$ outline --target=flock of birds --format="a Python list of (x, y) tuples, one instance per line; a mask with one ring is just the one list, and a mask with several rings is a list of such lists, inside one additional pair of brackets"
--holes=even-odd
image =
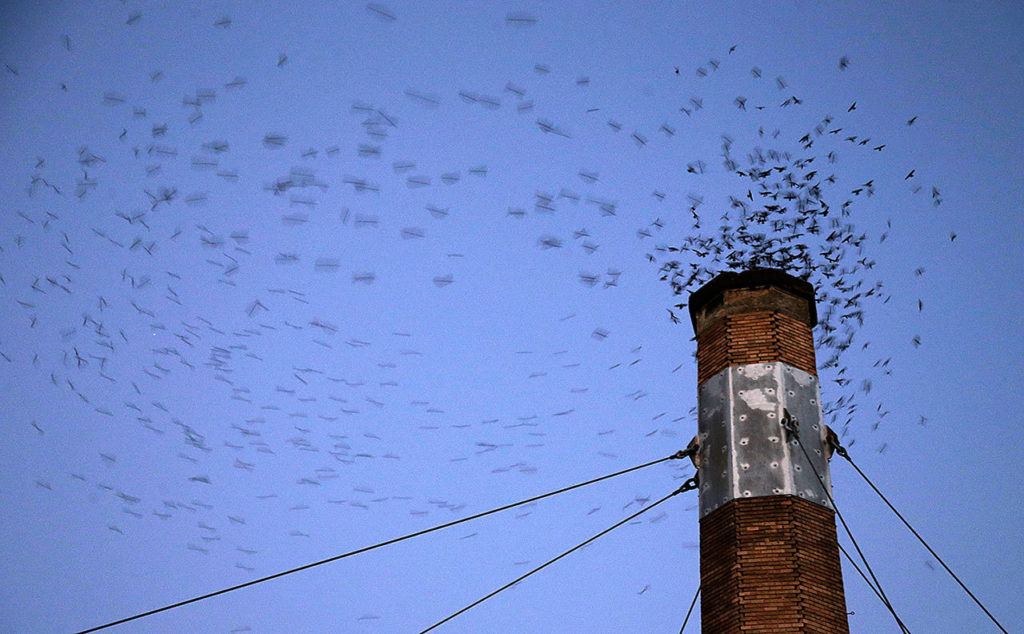
[[(660, 264), (661, 279), (669, 283), (677, 296), (686, 296), (724, 270), (738, 271), (759, 268), (781, 269), (813, 283), (820, 316), (814, 339), (819, 355), (819, 370), (841, 389), (852, 383), (842, 356), (854, 345), (865, 320), (865, 308), (873, 301), (887, 303), (893, 299), (882, 281), (868, 279), (876, 263), (869, 253), (873, 240), (883, 244), (888, 237), (888, 230), (874, 238), (855, 225), (857, 201), (875, 195), (875, 179), (851, 185), (841, 183), (836, 171), (842, 142), (867, 152), (872, 139), (850, 132), (851, 122), (827, 115), (801, 136), (795, 144), (783, 142), (776, 148), (757, 148), (740, 158), (733, 154), (734, 139), (723, 136), (721, 157), (724, 168), (739, 178), (738, 195), (729, 195), (729, 206), (705, 222), (698, 213), (704, 199), (691, 196), (692, 231), (677, 244), (659, 245), (649, 259)], [(870, 393), (872, 381), (865, 377), (856, 391), (834, 390), (842, 394), (824, 405), (827, 422), (846, 439), (858, 412), (857, 392)], [(780, 137), (780, 131), (759, 128), (757, 137), (770, 143)], [(890, 376), (891, 356), (875, 360), (874, 366)], [(888, 413), (880, 403), (873, 414), (875, 431)], [(939, 188), (930, 186), (931, 205), (943, 204)], [(779, 107), (802, 103), (795, 95), (782, 102)], [(921, 335), (913, 335), (913, 347), (921, 346)], [(848, 68), (849, 60), (843, 56), (838, 68)], [(882, 152), (885, 143), (870, 147), (870, 151)], [(681, 321), (673, 309), (668, 312), (674, 322)], [(924, 185), (913, 185), (913, 194), (922, 192)], [(920, 266), (913, 273), (920, 278), (926, 271)], [(919, 297), (916, 308), (922, 312), (925, 303)], [(911, 170), (903, 180), (914, 179), (916, 170)], [(905, 124), (912, 127), (918, 117), (912, 116)], [(674, 309), (685, 309), (686, 301), (675, 304)], [(786, 86), (781, 77), (777, 82), (781, 91)], [(856, 109), (856, 101), (848, 107), (848, 114)], [(709, 222), (718, 225), (710, 230), (703, 225)], [(956, 232), (949, 232), (950, 241), (956, 241)], [(860, 347), (866, 351), (871, 342), (865, 341)], [(887, 230), (892, 228), (892, 218), (886, 221)]]
[[(256, 133), (263, 152), (259, 160), (281, 168), (272, 182), (255, 183), (231, 164), (234, 148), (252, 140), (203, 137), (203, 117), (224, 100), (244, 101), (247, 78), (231, 75), (218, 90), (200, 89), (182, 99), (184, 114), (176, 120), (155, 119), (150, 108), (114, 89), (103, 93), (104, 113), (121, 128), (114, 139), (79, 139), (72, 172), (56, 168), (68, 157), (26, 156), (24, 200), (10, 201), (0, 240), (0, 299), (7, 322), (0, 340), (3, 373), (30, 381), (72, 418), (106, 421), (113, 430), (133, 426), (147, 452), (188, 471), (175, 494), (156, 498), (133, 492), (132, 472), (117, 468), (126, 456), (98, 449), (88, 463), (32, 477), (41, 496), (77, 486), (81, 500), (99, 490), (113, 503), (105, 530), (117, 536), (146, 529), (147, 522), (182, 522), (182, 549), (198, 554), (225, 553), (244, 573), (261, 573), (258, 531), (243, 532), (258, 510), (244, 505), (276, 501), (296, 516), (291, 538), (315, 537), (300, 515), (314, 505), (448, 517), (473, 510), (461, 500), (404, 492), (385, 480), (367, 483), (358, 475), (365, 465), (408, 461), (410, 446), (395, 437), (441, 430), (470, 430), (478, 439), (453, 448), (448, 463), (478, 461), (495, 474), (537, 472), (529, 453), (552, 441), (551, 422), (574, 416), (589, 387), (570, 383), (565, 405), (539, 415), (501, 412), (476, 420), (425, 395), (409, 398), (402, 379), (430, 370), (416, 324), (370, 335), (326, 317), (321, 295), (310, 287), (310, 273), (348, 277), (352, 288), (378, 287), (389, 273), (336, 256), (319, 255), (323, 242), (305, 250), (282, 234), (307, 227), (319, 232), (328, 191), (358, 202), (327, 211), (331, 223), (369, 242), (397, 239), (403, 245), (434, 242), (441, 264), (422, 278), (439, 293), (460, 282), (457, 271), (471, 265), (459, 248), (435, 243), (457, 211), (431, 200), (438, 188), (485, 187), (492, 170), (485, 163), (454, 166), (438, 175), (420, 170), (414, 157), (387, 160), (389, 140), (402, 136), (402, 121), (387, 105), (356, 102), (350, 108), (363, 136), (350, 146), (332, 143), (296, 149), (283, 131)], [(580, 121), (556, 122), (537, 115), (545, 96), (509, 80), (501, 97), (470, 90), (442, 96), (408, 88), (400, 98), (444, 117), (457, 117), (463, 106), (532, 120), (535, 133), (568, 140), (587, 125), (610, 135), (628, 135), (640, 150), (671, 141), (685, 125), (713, 108), (737, 109), (760, 125), (755, 139), (722, 136), (719, 156), (688, 161), (688, 175), (715, 173), (732, 179), (732, 195), (696, 192), (679, 202), (660, 189), (652, 192), (647, 209), (679, 208), (623, 230), (634, 214), (614, 198), (595, 193), (603, 175), (585, 166), (559, 191), (537, 190), (531, 201), (502, 210), (511, 232), (531, 231), (528, 221), (556, 216), (565, 205), (587, 209), (616, 223), (563, 236), (535, 229), (537, 251), (600, 254), (611, 240), (635, 240), (634, 261), (578, 273), (582, 286), (607, 290), (627, 284), (630, 266), (663, 280), (678, 299), (665, 310), (690, 335), (683, 311), (687, 295), (720, 272), (765, 267), (784, 269), (815, 284), (821, 321), (816, 333), (828, 422), (851, 444), (863, 418), (877, 430), (889, 413), (883, 404), (866, 404), (874, 384), (844, 363), (848, 352), (869, 349), (858, 337), (873, 304), (893, 299), (874, 271), (871, 248), (889, 238), (857, 228), (857, 207), (875, 194), (877, 178), (849, 183), (840, 170), (851, 154), (883, 154), (893, 141), (876, 138), (858, 122), (857, 101), (796, 131), (774, 125), (778, 110), (807, 109), (806, 99), (782, 77), (776, 77), (776, 101), (737, 96), (725, 105), (697, 96), (687, 99), (652, 135), (630, 130), (615, 117), (600, 121), (601, 103), (587, 109)], [(261, 191), (266, 209), (283, 208), (278, 227), (216, 214), (217, 191), (213, 183)], [(269, 463), (289, 465), (290, 491), (274, 487), (227, 507), (232, 495), (213, 473), (226, 466), (258, 479)], [(568, 348), (518, 351), (509, 367), (529, 358), (528, 381), (579, 368), (581, 355)], [(398, 187), (422, 198), (421, 219), (396, 228), (385, 210), (374, 214), (367, 198)], [(743, 53), (738, 43), (695, 67), (666, 67), (664, 82), (688, 76), (709, 82)], [(686, 412), (657, 412), (640, 436), (685, 439), (695, 425), (693, 407)], [(8, 413), (42, 441), (57, 434), (66, 421), (37, 418), (27, 409)], [(942, 193), (910, 168), (903, 179), (910, 191), (942, 205)], [(388, 179), (339, 172), (331, 162), (387, 164)], [(629, 369), (643, 362), (643, 345), (624, 347), (607, 370)], [(371, 2), (366, 15), (387, 24), (401, 19), (398, 12)], [(233, 414), (227, 419), (197, 417), (194, 407), (209, 402)], [(517, 12), (506, 17), (508, 28), (530, 28), (538, 18)], [(3, 70), (8, 83), (33, 80), (10, 60)], [(612, 335), (605, 325), (586, 326), (586, 339), (601, 343)], [(880, 376), (892, 373), (892, 356), (886, 353), (872, 364)], [(652, 497), (640, 494), (610, 508), (643, 507)], [(226, 309), (212, 312), (202, 296), (215, 290)], [(185, 167), (205, 183), (201, 187), (176, 179)], [(292, 60), (283, 52), (276, 59), (277, 72), (288, 72)], [(540, 62), (527, 71), (540, 78), (554, 71)], [(65, 34), (58, 46), (74, 56), (76, 43)], [(397, 411), (417, 423), (402, 426), (388, 420)], [(752, 67), (749, 82), (769, 82), (761, 68)], [(227, 16), (209, 26), (218, 30), (237, 28)], [(623, 396), (637, 402), (649, 395), (643, 386)], [(145, 17), (132, 12), (123, 28), (135, 28)], [(57, 94), (75, 89), (67, 79), (52, 86)], [(835, 72), (846, 72), (852, 60), (839, 58)], [(165, 73), (154, 69), (147, 81), (161, 83)], [(584, 91), (591, 79), (579, 75), (573, 83)], [(585, 320), (568, 313), (558, 327)], [(912, 129), (918, 117), (899, 119)], [(599, 438), (619, 431), (601, 428)]]

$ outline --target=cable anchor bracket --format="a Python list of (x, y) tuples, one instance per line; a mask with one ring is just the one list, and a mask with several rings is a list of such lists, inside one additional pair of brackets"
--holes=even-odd
[(698, 489), (699, 483), (699, 477), (695, 475), (684, 482), (672, 495), (675, 495), (689, 491)]
[(674, 460), (678, 460), (687, 458), (691, 458), (697, 453), (698, 447), (691, 443), (691, 445), (685, 449), (679, 450), (670, 456), (669, 459)]
[(783, 416), (781, 422), (781, 426), (790, 434), (795, 438), (799, 438), (799, 421), (789, 413), (788, 409), (783, 408)]
[(829, 452), (829, 457), (831, 458), (832, 453), (838, 454), (849, 462), (850, 458), (846, 448), (842, 446), (841, 441), (837, 433), (828, 426), (825, 426), (826, 434), (825, 442)]

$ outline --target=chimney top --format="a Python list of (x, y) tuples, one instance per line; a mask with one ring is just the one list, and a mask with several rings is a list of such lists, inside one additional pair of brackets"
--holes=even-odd
[[(813, 329), (817, 322), (814, 288), (809, 282), (793, 276), (780, 269), (758, 268), (740, 272), (723, 272), (690, 295), (689, 311), (694, 330), (698, 335), (713, 318), (726, 314), (733, 314), (758, 310), (774, 310), (786, 313), (804, 322)], [(738, 294), (734, 291), (763, 291), (759, 292)]]

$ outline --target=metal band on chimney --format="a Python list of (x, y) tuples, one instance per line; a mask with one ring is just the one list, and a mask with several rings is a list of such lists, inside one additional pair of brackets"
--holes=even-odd
[[(791, 495), (833, 509), (814, 473), (822, 474), (825, 486), (831, 492), (825, 427), (822, 422), (818, 377), (784, 363), (774, 362), (730, 366), (702, 383), (698, 392), (698, 426), (700, 477), (700, 518), (736, 498)], [(814, 464), (810, 468), (796, 438), (782, 426), (784, 410), (799, 423), (798, 432)]]

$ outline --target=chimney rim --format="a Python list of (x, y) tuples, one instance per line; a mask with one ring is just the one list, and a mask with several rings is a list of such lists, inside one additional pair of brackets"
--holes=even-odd
[(786, 291), (806, 300), (808, 304), (810, 324), (812, 328), (818, 323), (814, 287), (807, 281), (794, 276), (781, 269), (767, 268), (754, 268), (739, 272), (728, 271), (720, 273), (715, 277), (690, 295), (688, 308), (692, 325), (696, 332), (697, 324), (697, 314), (703, 307), (728, 290), (748, 288), (773, 287)]

